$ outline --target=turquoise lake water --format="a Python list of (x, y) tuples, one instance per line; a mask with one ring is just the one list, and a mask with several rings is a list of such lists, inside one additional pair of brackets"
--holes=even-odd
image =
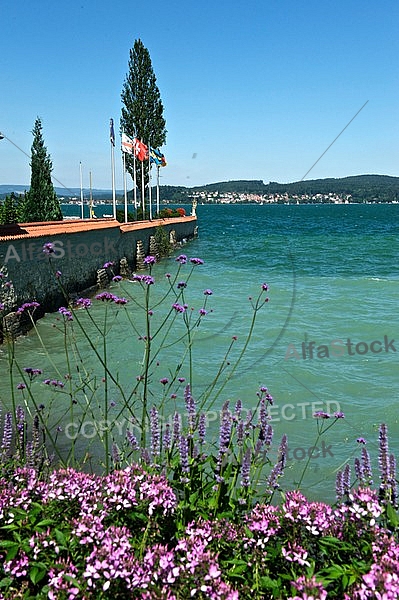
[[(230, 363), (242, 348), (251, 318), (251, 297), (256, 298), (263, 281), (269, 285), (269, 302), (259, 311), (253, 337), (242, 362), (212, 407), (215, 412), (229, 398), (232, 407), (239, 398), (246, 409), (256, 409), (258, 387), (267, 386), (274, 399), (272, 414), (276, 445), (284, 432), (288, 434), (290, 457), (283, 487), (298, 480), (306, 463), (305, 455), (315, 444), (317, 431), (314, 410), (342, 411), (346, 414), (319, 441), (307, 471), (303, 488), (312, 498), (333, 499), (335, 472), (361, 452), (356, 438), (364, 437), (375, 464), (378, 456), (378, 428), (381, 421), (388, 424), (391, 450), (399, 456), (399, 423), (398, 419), (399, 375), (398, 363), (399, 351), (399, 205), (242, 205), (204, 205), (197, 208), (199, 237), (154, 267), (155, 284), (150, 291), (156, 299), (166, 284), (165, 274), (176, 270), (175, 257), (181, 252), (204, 260), (204, 265), (196, 267), (185, 291), (187, 303), (196, 316), (204, 301), (203, 291), (208, 288), (214, 292), (207, 300), (209, 312), (195, 333), (193, 395), (201, 397), (233, 337), (237, 336)], [(38, 332), (48, 352), (47, 356), (34, 332), (16, 342), (16, 354), (20, 365), (44, 369), (43, 378), (53, 378), (66, 373), (63, 337), (55, 327), (57, 315), (48, 315), (38, 323)], [(121, 308), (107, 338), (109, 360), (125, 389), (133, 389), (142, 359), (143, 345), (127, 320)], [(49, 387), (35, 380), (33, 388), (51, 412), (54, 425), (59, 417), (63, 431), (58, 433), (58, 443), (68, 449), (70, 441), (65, 434), (67, 393), (48, 395)], [(154, 402), (159, 402), (166, 390), (159, 380), (170, 375), (181, 361), (181, 352), (174, 346), (160, 353), (153, 375)], [(96, 386), (101, 387), (101, 372), (87, 343), (81, 341), (80, 354), (71, 361), (88, 370)], [(0, 398), (6, 407), (10, 406), (6, 351), (4, 347), (0, 352), (1, 379)], [(165, 406), (166, 415), (183, 406), (183, 385), (174, 400), (168, 400)], [(126, 308), (133, 323), (142, 331), (141, 313), (131, 301)], [(137, 284), (123, 282), (111, 290), (121, 296), (137, 291)], [(105, 303), (95, 302), (90, 310), (97, 323), (104, 319)], [(108, 417), (118, 419), (120, 402), (117, 391), (112, 399)], [(92, 420), (96, 419), (93, 399), (91, 399)], [(155, 308), (154, 324), (162, 318)], [(189, 268), (180, 273), (183, 281)], [(180, 375), (189, 376), (184, 366)], [(217, 440), (217, 430), (214, 425), (213, 435)]]

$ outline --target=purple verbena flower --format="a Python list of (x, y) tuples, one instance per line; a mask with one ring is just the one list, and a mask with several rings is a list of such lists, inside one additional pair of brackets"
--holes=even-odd
[(195, 265), (203, 265), (204, 263), (204, 261), (203, 260), (199, 258), (193, 257), (194, 258), (190, 258), (190, 262)]
[(210, 289), (205, 289), (203, 293), (204, 295), (209, 296), (213, 294), (213, 291)]
[(177, 288), (179, 289), (183, 289), (187, 287), (187, 283), (184, 281), (180, 281), (179, 283), (178, 281)]
[(78, 298), (76, 301), (76, 305), (86, 309), (90, 307), (92, 304), (91, 300), (88, 298)]
[(316, 411), (313, 415), (314, 418), (319, 419), (329, 419), (330, 417), (329, 413), (327, 413), (323, 411)]
[(110, 261), (106, 261), (108, 262), (104, 263), (103, 268), (106, 269), (110, 267), (114, 266), (114, 262)]
[(115, 275), (112, 279), (112, 281), (116, 282), (120, 282), (122, 280), (122, 276), (118, 275)]
[(34, 302), (30, 302), (22, 304), (22, 306), (18, 308), (16, 312), (17, 314), (21, 314), (26, 310), (33, 309), (33, 310), (39, 307), (41, 305), (37, 302), (33, 301)]
[(144, 264), (149, 265), (154, 265), (156, 262), (156, 257), (154, 256), (149, 255), (144, 258)]
[(181, 264), (186, 264), (187, 262), (187, 256), (183, 254), (180, 254), (175, 260)]
[(58, 313), (63, 315), (66, 319), (66, 320), (71, 321), (73, 320), (72, 312), (70, 310), (65, 307), (61, 307), (58, 309)]
[(185, 306), (178, 303), (174, 303), (172, 306), (172, 307), (175, 311), (180, 313), (184, 313), (186, 310)]
[(49, 242), (48, 242), (44, 244), (42, 250), (44, 254), (49, 255), (53, 253), (54, 253), (54, 247), (53, 243)]

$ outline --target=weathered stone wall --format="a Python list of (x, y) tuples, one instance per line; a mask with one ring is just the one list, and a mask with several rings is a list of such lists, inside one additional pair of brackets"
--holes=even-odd
[[(85, 290), (95, 290), (101, 281), (101, 271), (105, 263), (112, 262), (115, 266), (105, 271), (108, 278), (115, 274), (119, 274), (121, 268), (124, 273), (138, 269), (137, 258), (138, 244), (143, 250), (145, 255), (150, 253), (150, 242), (160, 224), (179, 244), (196, 236), (197, 220), (192, 217), (178, 219), (128, 224), (120, 224), (115, 221), (106, 222), (88, 221), (85, 228), (83, 222), (76, 224), (65, 222), (63, 226), (54, 224), (48, 226), (16, 228), (12, 235), (4, 235), (4, 230), (0, 232), (0, 303), (4, 305), (2, 326), (15, 330), (17, 334), (22, 333), (30, 324), (24, 325), (26, 320), (13, 312), (24, 303), (34, 301), (39, 303), (41, 307), (34, 312), (38, 318), (45, 312), (53, 312), (66, 303), (65, 296), (61, 288), (60, 283), (69, 296), (73, 297)], [(43, 251), (43, 246), (50, 242), (55, 250), (47, 256)], [(102, 272), (102, 284), (106, 281)], [(63, 275), (57, 277), (57, 270)]]

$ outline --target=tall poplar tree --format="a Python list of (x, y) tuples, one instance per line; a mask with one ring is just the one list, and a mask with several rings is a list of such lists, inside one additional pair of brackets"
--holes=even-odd
[(25, 197), (21, 209), (21, 221), (26, 222), (31, 222), (61, 220), (63, 219), (61, 208), (51, 178), (52, 168), (52, 162), (45, 146), (42, 133), (42, 123), (39, 117), (35, 121), (33, 132), (33, 143), (31, 149), (31, 181), (30, 190), (25, 193)]
[[(127, 75), (123, 87), (121, 97), (123, 103), (120, 122), (121, 128), (129, 137), (137, 137), (146, 145), (150, 144), (154, 148), (160, 148), (166, 141), (166, 122), (163, 116), (164, 110), (152, 65), (149, 51), (138, 38), (130, 52)], [(126, 154), (126, 168), (133, 178), (134, 163), (133, 156)], [(136, 171), (137, 185), (141, 187), (141, 162), (136, 160)], [(148, 180), (148, 161), (144, 161), (145, 179)]]

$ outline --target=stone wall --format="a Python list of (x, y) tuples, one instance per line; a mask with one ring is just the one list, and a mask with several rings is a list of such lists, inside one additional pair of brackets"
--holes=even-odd
[[(23, 333), (29, 328), (30, 320), (23, 314), (15, 313), (16, 309), (28, 302), (38, 302), (41, 306), (35, 310), (35, 319), (47, 312), (53, 312), (66, 303), (65, 296), (61, 288), (61, 284), (69, 297), (77, 297), (84, 292), (89, 293), (107, 284), (113, 274), (127, 274), (143, 266), (141, 254), (148, 255), (154, 248), (154, 238), (157, 228), (162, 226), (169, 238), (179, 245), (196, 236), (197, 228), (196, 216), (164, 220), (158, 220), (127, 224), (121, 224), (111, 219), (68, 221), (49, 223), (18, 225), (0, 229), (0, 302), (4, 307), (0, 314), (0, 340), (3, 331), (7, 330), (14, 336)], [(49, 254), (43, 253), (43, 248), (46, 243), (51, 243), (53, 251)], [(115, 263), (112, 268), (104, 269), (103, 265), (109, 262)]]

